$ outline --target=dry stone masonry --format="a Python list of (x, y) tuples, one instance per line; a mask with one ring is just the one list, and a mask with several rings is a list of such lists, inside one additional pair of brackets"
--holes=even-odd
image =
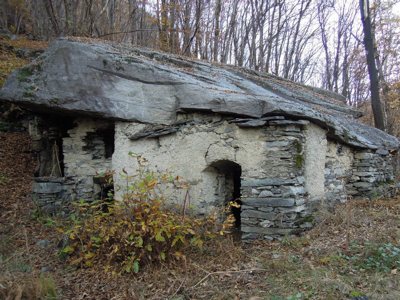
[(267, 172), (265, 177), (247, 178), (243, 178), (242, 183), (242, 195), (241, 230), (243, 233), (243, 239), (268, 238), (272, 238), (280, 235), (292, 233), (297, 230), (308, 226), (306, 218), (310, 213), (305, 204), (306, 200), (306, 193), (304, 185), (304, 165), (305, 161), (304, 154), (304, 144), (305, 140), (304, 131), (304, 127), (309, 122), (270, 121), (271, 126), (265, 128), (265, 135), (266, 141), (265, 146), (267, 150), (264, 166)]
[(386, 186), (394, 183), (394, 159), (392, 155), (390, 155), (389, 151), (381, 149), (375, 152), (367, 151), (358, 152), (354, 154), (354, 160), (352, 176), (347, 186), (351, 195), (358, 197), (366, 196), (370, 198), (375, 198), (383, 194), (390, 195), (392, 191)]
[[(111, 156), (107, 155), (107, 151), (106, 142), (109, 140), (101, 133), (111, 125), (107, 122), (99, 120), (85, 119), (78, 119), (76, 122), (77, 126), (68, 131), (68, 137), (63, 138), (63, 147), (65, 170), (65, 176), (75, 182), (73, 199), (83, 199), (87, 200), (96, 198), (100, 192), (100, 186), (95, 184), (93, 180), (95, 176), (103, 173), (111, 168)], [(114, 142), (112, 138), (112, 143)]]

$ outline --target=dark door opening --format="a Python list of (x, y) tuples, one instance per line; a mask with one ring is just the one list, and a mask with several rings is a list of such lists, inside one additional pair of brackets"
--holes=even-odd
[(235, 227), (240, 229), (241, 221), (241, 199), (240, 201), (241, 193), (241, 176), (242, 170), (240, 165), (234, 162), (227, 160), (222, 160), (212, 163), (210, 166), (217, 172), (218, 188), (218, 194), (222, 201), (221, 202), (225, 207), (229, 205), (230, 212), (233, 216), (235, 221)]
[(43, 114), (40, 118), (35, 118), (32, 123), (33, 130), (37, 133), (34, 133), (35, 138), (33, 144), (33, 151), (38, 159), (38, 164), (34, 174), (35, 177), (64, 177), (64, 166), (63, 138), (68, 136), (68, 130), (73, 128), (75, 126), (72, 118), (58, 115), (49, 115)]

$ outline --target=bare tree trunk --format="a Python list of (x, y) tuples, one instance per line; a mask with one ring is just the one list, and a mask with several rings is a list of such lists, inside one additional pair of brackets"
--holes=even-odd
[(169, 24), (170, 32), (169, 46), (172, 53), (177, 53), (178, 51), (178, 36), (176, 30), (176, 21), (177, 9), (177, 5), (176, 0), (170, 0), (170, 20)]
[(360, 6), (361, 18), (363, 26), (364, 38), (364, 46), (366, 53), (367, 62), (370, 81), (371, 103), (373, 112), (375, 125), (378, 129), (385, 130), (384, 116), (380, 99), (380, 94), (378, 73), (375, 60), (374, 35), (371, 22), (369, 4), (369, 0), (360, 0)]
[(61, 32), (59, 26), (56, 15), (55, 14), (53, 5), (52, 0), (42, 0), (46, 10), (46, 12), (49, 18), (53, 28), (53, 30), (56, 36), (59, 36)]
[(219, 42), (220, 34), (220, 24), (221, 4), (221, 0), (216, 0), (215, 9), (215, 14), (214, 12), (215, 18), (215, 26), (214, 39), (213, 58), (214, 61), (218, 61)]
[(161, 15), (160, 34), (160, 49), (164, 51), (168, 51), (168, 14), (167, 1), (165, 0), (161, 0)]
[(190, 56), (191, 51), (190, 50), (190, 38), (191, 34), (190, 23), (190, 16), (192, 3), (191, 0), (185, 0), (184, 14), (183, 19), (183, 46), (182, 51), (183, 49), (183, 55)]
[(195, 24), (194, 31), (192, 35), (189, 39), (187, 43), (187, 44), (184, 45), (183, 49), (183, 53), (187, 56), (189, 52), (190, 54), (190, 49), (194, 39), (196, 39), (195, 44), (195, 48), (193, 52), (196, 57), (198, 56), (200, 50), (201, 40), (200, 33), (198, 32), (202, 29), (200, 29), (200, 24), (202, 13), (202, 0), (196, 0), (195, 7), (196, 7), (195, 14)]
[(232, 39), (235, 29), (237, 25), (237, 18), (238, 6), (239, 0), (234, 0), (234, 2), (232, 8), (232, 12), (230, 15), (230, 19), (229, 24), (227, 29), (226, 27), (225, 38), (223, 43), (223, 47), (221, 51), (221, 62), (223, 63), (227, 63), (229, 58), (232, 47)]

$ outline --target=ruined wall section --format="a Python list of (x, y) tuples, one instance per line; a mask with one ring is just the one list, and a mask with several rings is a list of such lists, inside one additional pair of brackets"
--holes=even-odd
[[(38, 151), (39, 169), (34, 180), (32, 197), (34, 201), (42, 211), (52, 214), (68, 211), (71, 202), (81, 199), (91, 201), (98, 197), (103, 187), (94, 182), (94, 177), (111, 169), (111, 156), (109, 152), (114, 148), (114, 122), (84, 118), (72, 121), (67, 130), (63, 125), (61, 121), (56, 124), (38, 126), (36, 118), (30, 123), (30, 134), (34, 142), (34, 151)], [(43, 144), (52, 146), (49, 151)], [(46, 123), (42, 121), (38, 123)]]
[(106, 128), (113, 126), (109, 122), (89, 119), (77, 119), (76, 126), (72, 129), (68, 130), (68, 137), (63, 138), (64, 169), (65, 177), (70, 183), (70, 192), (73, 200), (78, 200), (82, 199), (89, 200), (93, 200), (100, 191), (100, 186), (93, 183), (93, 177), (106, 171), (111, 169), (111, 157), (106, 158), (106, 147), (104, 137), (98, 133)]
[(32, 190), (32, 199), (39, 209), (43, 212), (51, 215), (56, 214), (68, 212), (72, 200), (74, 200), (72, 192), (74, 186), (74, 182), (63, 177), (35, 177)]
[[(37, 162), (36, 169), (34, 174), (32, 192), (32, 199), (40, 211), (50, 214), (55, 214), (64, 211), (69, 205), (72, 199), (70, 192), (73, 182), (63, 177), (63, 169), (61, 147), (64, 128), (69, 126), (68, 121), (61, 117), (45, 115), (36, 115), (28, 122), (28, 132), (32, 139), (32, 152), (35, 157)], [(65, 127), (59, 125), (63, 124)]]

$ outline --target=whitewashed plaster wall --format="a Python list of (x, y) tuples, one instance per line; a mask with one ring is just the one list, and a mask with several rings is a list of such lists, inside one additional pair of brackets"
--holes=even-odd
[[(274, 172), (266, 163), (268, 152), (267, 143), (263, 129), (241, 129), (234, 124), (230, 124), (217, 116), (210, 118), (195, 116), (194, 120), (199, 122), (195, 125), (187, 125), (182, 127), (179, 132), (155, 138), (130, 141), (129, 137), (142, 130), (145, 125), (137, 123), (116, 122), (115, 135), (115, 150), (112, 161), (112, 167), (116, 171), (115, 186), (124, 187), (126, 184), (121, 172), (124, 168), (129, 174), (135, 174), (139, 167), (138, 162), (128, 154), (132, 152), (145, 158), (149, 163), (148, 168), (153, 171), (163, 173), (167, 172), (181, 177), (190, 184), (190, 192), (191, 203), (204, 213), (217, 206), (223, 205), (217, 195), (218, 183), (216, 172), (208, 167), (214, 162), (226, 160), (239, 164), (242, 168), (242, 177), (266, 177), (267, 173)], [(185, 191), (175, 192), (172, 195), (178, 203), (183, 201)], [(123, 187), (116, 195), (116, 199), (121, 198)]]
[(349, 147), (335, 141), (329, 140), (328, 141), (325, 165), (325, 191), (327, 203), (330, 207), (339, 202), (341, 203), (346, 202), (351, 193), (346, 186), (349, 180), (351, 180), (352, 176), (354, 160), (354, 151)]
[(325, 163), (327, 148), (327, 144), (326, 131), (318, 126), (311, 123), (306, 126), (305, 135), (306, 139), (304, 153), (304, 165), (305, 187), (306, 192), (308, 193), (311, 201), (323, 201), (325, 197), (325, 179), (324, 175), (325, 171)]

